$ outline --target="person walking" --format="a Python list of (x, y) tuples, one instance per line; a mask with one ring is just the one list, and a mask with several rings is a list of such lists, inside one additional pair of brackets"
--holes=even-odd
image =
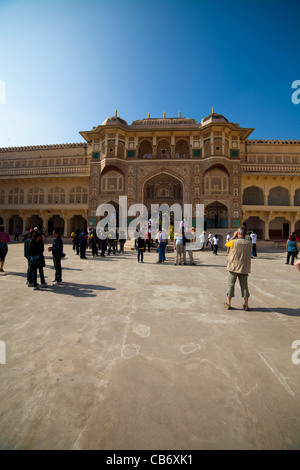
[(0, 226), (0, 272), (4, 272), (4, 265), (6, 256), (8, 252), (8, 243), (10, 243), (10, 238), (8, 234), (4, 231), (4, 225)]
[(286, 263), (284, 264), (289, 264), (290, 258), (291, 260), (291, 265), (294, 265), (294, 260), (298, 249), (297, 244), (296, 238), (294, 235), (290, 235), (292, 236), (287, 240), (286, 245), (287, 254)]
[(200, 251), (204, 252), (202, 251), (204, 251), (205, 243), (205, 232), (204, 230), (200, 236), (199, 235), (200, 247)]
[(228, 281), (227, 302), (223, 304), (226, 309), (231, 309), (231, 301), (234, 296), (235, 284), (238, 278), (241, 289), (241, 293), (244, 300), (243, 309), (247, 311), (249, 310), (248, 300), (250, 295), (248, 288), (248, 276), (251, 270), (251, 263), (252, 243), (245, 239), (247, 231), (245, 226), (241, 226), (234, 234), (232, 238), (225, 246), (230, 248), (227, 261)]
[(14, 241), (19, 241), (19, 229), (17, 226), (14, 230)]
[(53, 234), (54, 234), (54, 239), (52, 247), (49, 247), (48, 250), (52, 252), (53, 262), (55, 270), (55, 280), (53, 281), (53, 285), (61, 285), (63, 284), (62, 279), (62, 273), (61, 260), (63, 256), (63, 243), (58, 230), (55, 230)]
[(218, 254), (218, 249), (219, 239), (217, 234), (215, 234), (213, 238), (213, 254), (216, 255)]

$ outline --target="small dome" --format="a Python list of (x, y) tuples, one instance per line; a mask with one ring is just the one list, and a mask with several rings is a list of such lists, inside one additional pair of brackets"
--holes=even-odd
[(201, 120), (201, 124), (204, 125), (214, 122), (218, 123), (218, 122), (222, 123), (223, 122), (229, 122), (228, 119), (223, 116), (223, 115), (215, 113), (213, 109), (211, 114), (205, 117)]
[(115, 115), (116, 116), (109, 117), (101, 124), (104, 125), (110, 125), (119, 124), (123, 125), (128, 126), (127, 122), (119, 117)]

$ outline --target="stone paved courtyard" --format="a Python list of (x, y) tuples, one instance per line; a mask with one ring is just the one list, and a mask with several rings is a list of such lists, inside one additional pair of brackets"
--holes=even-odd
[(137, 263), (135, 251), (128, 251), (121, 255), (93, 259), (89, 250), (87, 260), (81, 260), (72, 250), (71, 244), (65, 245), (66, 258), (63, 262), (63, 286), (53, 287), (51, 281), (54, 275), (51, 257), (46, 253), (45, 277), (50, 287), (36, 292), (26, 286), (26, 265), (22, 243), (11, 243), (4, 268), (6, 272), (0, 278), (0, 339), (6, 346), (6, 363), (0, 365), (0, 449), (103, 449), (107, 450), (198, 449), (300, 449), (300, 365), (291, 359), (300, 356), (291, 344), (300, 338), (300, 273), (292, 266), (285, 265), (285, 252), (278, 249), (259, 250), (258, 258), (253, 260), (249, 282), (251, 311), (244, 312), (238, 285), (231, 312), (224, 309), (227, 283), (226, 252), (222, 250), (217, 257), (209, 251), (195, 253), (196, 266), (174, 266), (174, 255), (169, 253), (165, 264), (156, 264), (157, 253), (145, 253), (144, 264)]

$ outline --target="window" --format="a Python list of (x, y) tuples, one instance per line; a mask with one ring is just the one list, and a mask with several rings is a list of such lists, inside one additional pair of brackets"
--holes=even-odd
[(59, 187), (54, 187), (49, 190), (48, 197), (48, 203), (53, 204), (61, 204), (65, 203), (65, 191), (63, 188)]
[(10, 204), (23, 204), (24, 202), (24, 193), (23, 189), (19, 188), (15, 188), (9, 191), (8, 202)]
[(124, 178), (122, 174), (112, 171), (105, 174), (105, 175), (101, 177), (101, 191), (104, 192), (118, 192), (123, 191), (124, 183)]
[(27, 201), (28, 199), (28, 204), (43, 204), (44, 202), (44, 193), (43, 189), (39, 188), (33, 188), (29, 190)]
[(87, 203), (87, 189), (80, 186), (76, 186), (78, 187), (75, 187), (70, 190), (70, 203), (73, 204), (83, 204)]

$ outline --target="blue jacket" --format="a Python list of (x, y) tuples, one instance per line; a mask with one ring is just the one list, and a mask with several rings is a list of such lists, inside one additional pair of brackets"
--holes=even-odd
[(63, 243), (61, 238), (59, 237), (54, 239), (52, 247), (52, 253), (53, 257), (58, 259), (61, 258), (62, 258), (63, 250)]

